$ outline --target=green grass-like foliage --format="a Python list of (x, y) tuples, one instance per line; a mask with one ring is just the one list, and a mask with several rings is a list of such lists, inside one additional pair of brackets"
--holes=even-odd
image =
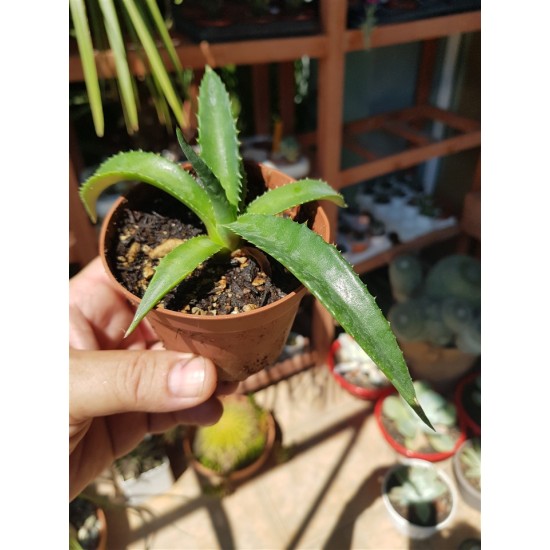
[(280, 215), (286, 210), (311, 201), (328, 200), (345, 207), (343, 197), (325, 182), (317, 179), (302, 179), (273, 190), (269, 190), (249, 204), (245, 204), (246, 180), (243, 162), (239, 150), (239, 142), (228, 93), (215, 71), (207, 67), (199, 89), (198, 126), (199, 154), (194, 151), (178, 131), (180, 146), (196, 172), (197, 178), (178, 165), (156, 154), (140, 151), (122, 152), (105, 161), (81, 187), (80, 196), (90, 217), (96, 221), (96, 199), (106, 188), (124, 180), (136, 180), (153, 185), (178, 199), (198, 216), (206, 227), (207, 234), (190, 239), (177, 247), (160, 261), (126, 334), (131, 333), (148, 312), (169, 292), (201, 264), (216, 254), (225, 254), (238, 248), (246, 240), (283, 265), (320, 301), (345, 331), (352, 336), (380, 368), (411, 407), (429, 424), (416, 398), (410, 375), (394, 334), (371, 294), (350, 265), (336, 248), (306, 226)]
[(260, 456), (265, 446), (267, 438), (267, 411), (258, 406), (250, 395), (247, 400), (229, 397), (224, 400), (224, 411), (220, 420), (215, 425), (197, 428), (193, 443), (193, 452), (198, 461), (208, 468), (223, 475), (242, 468), (250, 464)]

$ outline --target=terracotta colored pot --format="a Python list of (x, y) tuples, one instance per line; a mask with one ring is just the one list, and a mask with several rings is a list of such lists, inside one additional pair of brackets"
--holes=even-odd
[(388, 386), (376, 387), (364, 387), (353, 384), (343, 376), (334, 370), (335, 368), (335, 358), (337, 351), (341, 348), (341, 343), (336, 339), (331, 346), (327, 360), (328, 367), (334, 378), (339, 385), (354, 396), (364, 400), (375, 401), (381, 397), (389, 394), (393, 392), (393, 386), (388, 382)]
[[(386, 428), (382, 419), (382, 414), (383, 402), (389, 396), (385, 395), (379, 399), (376, 403), (374, 412), (376, 421), (381, 432), (384, 438), (395, 451), (400, 455), (409, 459), (415, 459), (424, 460), (430, 462), (437, 462), (445, 460), (453, 456), (461, 445), (466, 439), (467, 435), (461, 425), (459, 426), (460, 434), (455, 444), (451, 450), (443, 452), (434, 452), (430, 453), (415, 451), (404, 446), (393, 438)], [(397, 394), (393, 388), (390, 395)]]
[(456, 348), (445, 348), (433, 345), (424, 341), (404, 341), (400, 339), (398, 344), (402, 350), (411, 374), (414, 379), (429, 381), (433, 388), (441, 393), (446, 393), (454, 388), (458, 380), (473, 368), (480, 355), (466, 353)]
[[(249, 312), (229, 315), (207, 316), (192, 315), (155, 307), (147, 317), (166, 349), (189, 352), (209, 358), (217, 365), (219, 381), (242, 381), (252, 374), (274, 364), (282, 352), (302, 299), (308, 290), (300, 284), (297, 289), (276, 302)], [(137, 307), (141, 300), (128, 291), (117, 281), (110, 268), (108, 254), (116, 235), (116, 224), (117, 212), (127, 201), (122, 196), (114, 204), (105, 219), (100, 233), (100, 253), (106, 270), (111, 279), (117, 284), (130, 303)], [(261, 165), (245, 163), (249, 180), (254, 177), (262, 178), (267, 188), (276, 188), (295, 180), (280, 171)], [(330, 234), (328, 218), (322, 208), (313, 203), (307, 207), (312, 210), (313, 230), (328, 241)]]
[[(222, 474), (203, 465), (196, 457), (193, 451), (193, 442), (197, 427), (191, 427), (183, 442), (184, 454), (192, 466), (198, 473), (206, 478), (214, 481), (219, 480), (232, 483), (235, 482), (240, 482), (253, 476), (262, 468), (270, 456), (275, 445), (276, 433), (276, 425), (273, 415), (267, 410), (266, 422), (267, 420), (267, 429), (265, 446), (261, 454), (251, 463), (239, 469), (226, 474)], [(247, 399), (246, 395), (232, 394), (231, 399)]]

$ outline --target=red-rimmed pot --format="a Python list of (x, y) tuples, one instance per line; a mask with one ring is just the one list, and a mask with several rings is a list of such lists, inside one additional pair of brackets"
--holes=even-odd
[(337, 353), (341, 346), (340, 341), (336, 340), (331, 345), (327, 359), (327, 365), (336, 382), (347, 391), (354, 396), (364, 400), (375, 401), (384, 396), (393, 392), (394, 390), (389, 381), (387, 386), (370, 387), (365, 387), (354, 384), (347, 379), (346, 377), (335, 371)]
[[(297, 288), (278, 301), (248, 312), (228, 315), (193, 315), (156, 307), (146, 316), (166, 349), (189, 352), (209, 358), (217, 365), (219, 381), (241, 381), (253, 374), (275, 363), (282, 352), (302, 299), (308, 290), (300, 284)], [(107, 273), (132, 305), (137, 307), (141, 300), (120, 284), (113, 272), (114, 261), (112, 252), (117, 234), (117, 223), (122, 209), (127, 203), (127, 197), (121, 197), (115, 202), (104, 220), (100, 235), (100, 255)], [(291, 177), (275, 169), (252, 163), (245, 163), (249, 181), (260, 178), (265, 188), (275, 188), (294, 181)], [(316, 202), (301, 206), (308, 214), (308, 220), (313, 230), (328, 242), (330, 235), (329, 221), (323, 209)]]
[(392, 389), (391, 393), (380, 398), (376, 403), (374, 413), (377, 424), (384, 438), (393, 449), (400, 455), (408, 459), (416, 459), (425, 460), (431, 462), (437, 462), (445, 460), (451, 457), (455, 454), (462, 443), (466, 440), (467, 436), (466, 432), (459, 424), (458, 428), (460, 433), (452, 449), (444, 452), (437, 452), (429, 453), (416, 451), (409, 449), (394, 439), (385, 427), (383, 420), (383, 402), (388, 396), (397, 393)]
[(457, 409), (459, 420), (464, 430), (474, 437), (481, 437), (481, 412), (479, 409), (479, 419), (471, 409), (476, 406), (470, 400), (468, 392), (474, 387), (476, 378), (481, 376), (480, 371), (474, 371), (463, 378), (457, 386), (454, 395), (454, 402)]

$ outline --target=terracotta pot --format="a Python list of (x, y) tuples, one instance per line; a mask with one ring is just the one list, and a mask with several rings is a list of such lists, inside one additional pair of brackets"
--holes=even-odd
[(436, 346), (424, 341), (413, 341), (409, 342), (399, 339), (399, 345), (402, 350), (412, 377), (415, 379), (428, 381), (435, 390), (444, 393), (454, 388), (456, 382), (472, 368), (478, 359), (479, 355), (465, 353), (456, 348), (447, 348)]
[[(276, 425), (273, 415), (267, 410), (267, 429), (265, 446), (261, 454), (251, 463), (239, 469), (226, 474), (222, 474), (203, 465), (196, 457), (193, 451), (193, 443), (197, 427), (191, 427), (183, 441), (184, 454), (193, 468), (201, 475), (210, 480), (221, 480), (231, 483), (240, 482), (253, 476), (262, 468), (270, 456), (274, 447), (276, 438)], [(231, 399), (247, 399), (246, 395), (232, 394)]]
[[(249, 312), (229, 315), (207, 316), (192, 315), (160, 308), (153, 309), (147, 317), (166, 349), (189, 352), (209, 358), (217, 365), (219, 381), (242, 381), (252, 374), (274, 364), (282, 352), (302, 299), (308, 290), (300, 284), (297, 289), (276, 302)], [(116, 237), (116, 225), (117, 213), (127, 200), (122, 196), (113, 206), (104, 220), (100, 236), (100, 253), (106, 270), (111, 279), (117, 284), (130, 303), (137, 307), (141, 300), (125, 289), (116, 279), (109, 264), (109, 250)], [(245, 163), (248, 178), (262, 178), (267, 188), (275, 188), (294, 181), (291, 177), (275, 169), (251, 163)], [(314, 203), (306, 206), (311, 213), (312, 229), (328, 241), (330, 234), (329, 222), (324, 210)]]

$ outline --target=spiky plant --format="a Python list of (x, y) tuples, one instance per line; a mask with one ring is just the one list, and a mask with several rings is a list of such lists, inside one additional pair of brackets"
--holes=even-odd
[(130, 334), (144, 317), (171, 290), (194, 271), (201, 263), (218, 254), (227, 255), (247, 241), (284, 266), (320, 301), (344, 330), (353, 337), (384, 373), (403, 397), (429, 426), (429, 421), (419, 405), (405, 361), (389, 324), (366, 287), (339, 251), (308, 227), (282, 215), (286, 210), (311, 201), (326, 200), (345, 206), (342, 196), (324, 181), (313, 179), (302, 179), (264, 193), (249, 204), (245, 204), (246, 184), (244, 165), (240, 155), (236, 124), (231, 111), (229, 96), (220, 78), (210, 67), (206, 68), (199, 92), (198, 133), (200, 152), (196, 153), (178, 131), (178, 137), (181, 147), (197, 176), (157, 154), (140, 151), (122, 152), (105, 161), (81, 187), (80, 196), (92, 221), (96, 220), (95, 204), (101, 192), (120, 181), (136, 180), (153, 185), (176, 198), (198, 216), (204, 224), (207, 234), (189, 239), (167, 254), (158, 265), (126, 334)]
[(205, 466), (221, 474), (226, 474), (244, 467), (252, 462), (261, 455), (267, 440), (267, 411), (258, 406), (252, 396), (242, 399), (230, 396), (224, 399), (224, 410), (221, 418), (215, 425), (197, 428), (193, 443), (193, 451), (198, 460)]

